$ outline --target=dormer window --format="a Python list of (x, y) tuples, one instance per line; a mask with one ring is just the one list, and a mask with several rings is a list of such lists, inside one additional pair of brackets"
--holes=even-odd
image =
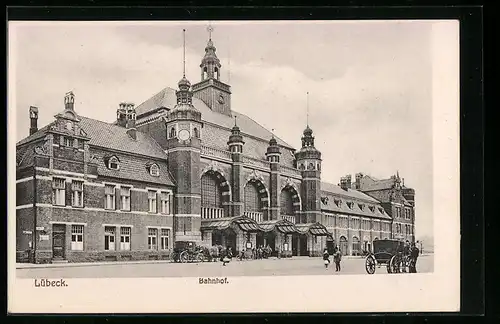
[(379, 212), (382, 214), (384, 214), (384, 209), (382, 208), (378, 208)]
[(158, 177), (159, 175), (159, 166), (157, 164), (153, 164), (149, 166), (149, 171), (150, 175)]
[(339, 199), (335, 199), (334, 201), (338, 208), (339, 207), (341, 206), (341, 200)]
[(119, 161), (117, 157), (116, 156), (112, 156), (108, 161), (108, 168), (114, 170), (119, 170)]
[(375, 207), (371, 206), (368, 207), (371, 212), (373, 213), (375, 211)]
[(358, 206), (360, 210), (364, 210), (364, 207), (366, 207), (362, 204), (358, 204)]
[(351, 202), (347, 202), (347, 207), (348, 205), (349, 209), (352, 209), (353, 207), (353, 203)]

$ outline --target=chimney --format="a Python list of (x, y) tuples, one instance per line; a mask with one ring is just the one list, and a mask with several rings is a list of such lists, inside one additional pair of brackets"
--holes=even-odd
[(136, 114), (135, 110), (134, 105), (133, 103), (129, 103), (126, 105), (127, 115), (126, 122), (127, 134), (135, 140), (137, 139), (135, 123), (136, 123)]
[(355, 188), (356, 190), (360, 190), (361, 188), (361, 180), (363, 176), (363, 174), (361, 173), (356, 173), (355, 176)]
[(117, 125), (121, 126), (122, 127), (126, 127), (127, 125), (127, 120), (126, 103), (123, 102), (119, 104), (119, 108), (117, 110)]
[(352, 189), (352, 179), (351, 175), (346, 175), (345, 180), (346, 178), (346, 186), (348, 189)]
[(67, 92), (64, 99), (65, 105), (65, 109), (68, 110), (74, 111), (74, 101), (75, 97), (72, 91), (68, 92)]
[(341, 189), (345, 190), (346, 192), (348, 188), (347, 187), (347, 181), (346, 177), (341, 177), (340, 181), (340, 185)]
[(29, 135), (31, 135), (37, 132), (38, 130), (37, 126), (38, 114), (38, 108), (33, 106), (30, 106), (29, 110), (30, 120), (30, 124)]

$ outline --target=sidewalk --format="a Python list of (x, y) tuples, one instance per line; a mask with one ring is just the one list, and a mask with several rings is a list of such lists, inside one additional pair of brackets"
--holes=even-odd
[[(142, 260), (140, 261), (109, 261), (99, 262), (63, 263), (34, 264), (28, 263), (16, 263), (16, 269), (22, 269), (45, 268), (56, 268), (79, 267), (97, 266), (114, 265), (121, 265), (144, 264), (151, 264), (174, 263), (169, 260)], [(269, 259), (253, 260), (247, 260), (239, 261), (234, 258), (233, 257), (233, 261), (238, 262), (246, 262), (267, 260), (268, 261), (289, 261), (311, 259), (320, 257), (299, 256), (295, 256), (291, 258), (283, 258), (279, 259), (275, 257)], [(364, 257), (358, 256), (343, 256), (343, 259), (364, 259)]]

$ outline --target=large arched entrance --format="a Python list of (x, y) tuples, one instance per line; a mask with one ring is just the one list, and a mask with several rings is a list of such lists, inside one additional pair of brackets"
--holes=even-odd
[(253, 219), (260, 224), (264, 219), (264, 214), (268, 206), (269, 200), (269, 193), (262, 180), (255, 178), (250, 178), (247, 182), (244, 188), (244, 210), (243, 215)]
[(202, 219), (211, 219), (226, 217), (225, 205), (230, 201), (231, 195), (230, 187), (224, 176), (220, 171), (209, 169), (204, 172), (201, 177), (201, 215)]
[(281, 218), (294, 223), (299, 223), (302, 221), (299, 219), (301, 208), (301, 199), (299, 193), (295, 187), (292, 183), (288, 183), (283, 186), (280, 195), (280, 212)]
[(346, 237), (345, 236), (341, 236), (339, 240), (339, 247), (342, 255), (348, 255), (348, 241)]

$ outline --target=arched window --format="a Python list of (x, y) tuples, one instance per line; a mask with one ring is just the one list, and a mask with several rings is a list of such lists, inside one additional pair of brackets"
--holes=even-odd
[(244, 189), (244, 193), (245, 211), (257, 212), (262, 210), (261, 206), (259, 194), (257, 186), (255, 182), (251, 181), (246, 184), (246, 185)]
[(159, 176), (159, 166), (156, 164), (152, 164), (149, 169), (150, 175), (155, 176)]
[(215, 78), (218, 79), (219, 79), (219, 71), (217, 67), (216, 66), (214, 70), (215, 74)]
[(202, 188), (201, 189), (202, 199), (201, 203), (203, 207), (222, 208), (222, 193), (217, 179), (214, 174), (205, 173), (201, 179)]
[(342, 255), (347, 255), (348, 253), (348, 241), (346, 237), (345, 236), (341, 236), (339, 242), (339, 247)]
[(197, 128), (195, 128), (193, 129), (194, 135), (195, 138), (199, 138), (199, 133)]
[(203, 79), (206, 79), (207, 78), (208, 70), (207, 72), (207, 67), (204, 67), (203, 72)]
[(353, 255), (359, 253), (360, 251), (360, 242), (358, 237), (354, 236), (353, 235), (352, 242), (352, 249)]
[(302, 162), (299, 167), (299, 170), (304, 170), (305, 168), (304, 164)]
[(176, 136), (176, 132), (175, 127), (172, 127), (170, 130), (170, 136), (168, 137), (173, 138)]
[(280, 198), (280, 202), (281, 208), (280, 213), (283, 215), (294, 215), (293, 204), (292, 191), (288, 190), (285, 189), (281, 191)]
[(314, 164), (313, 163), (309, 163), (308, 166), (308, 170), (314, 170)]
[(115, 170), (119, 170), (119, 161), (117, 157), (116, 156), (112, 156), (108, 161), (108, 168), (111, 169)]

